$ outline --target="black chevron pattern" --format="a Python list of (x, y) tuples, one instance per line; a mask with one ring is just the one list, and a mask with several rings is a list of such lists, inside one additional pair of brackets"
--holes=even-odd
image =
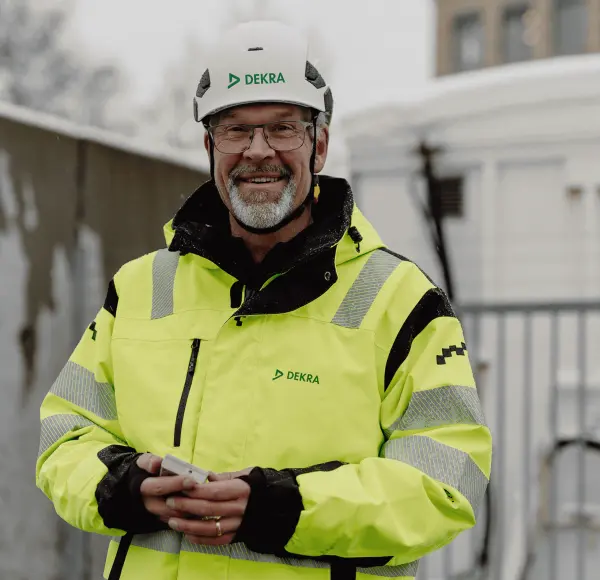
[(446, 365), (446, 359), (451, 358), (454, 353), (458, 356), (464, 356), (467, 351), (466, 343), (462, 342), (460, 346), (453, 345), (447, 348), (442, 348), (442, 354), (437, 356), (437, 365)]

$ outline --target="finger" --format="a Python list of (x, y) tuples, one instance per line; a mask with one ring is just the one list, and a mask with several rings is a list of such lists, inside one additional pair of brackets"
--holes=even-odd
[[(171, 518), (167, 524), (174, 530), (186, 534), (197, 536), (210, 537), (214, 538), (218, 537), (218, 528), (214, 520), (205, 521), (201, 520), (193, 520), (177, 518)], [(223, 534), (235, 534), (241, 525), (242, 517), (232, 517), (230, 518), (223, 518), (219, 520), (221, 530)]]
[(234, 479), (240, 477), (244, 475), (249, 475), (253, 468), (250, 467), (240, 471), (233, 472), (213, 473), (209, 473), (208, 480), (212, 482), (218, 481), (222, 481)]
[(158, 473), (159, 470), (162, 463), (162, 458), (159, 457), (150, 453), (143, 453), (137, 460), (137, 464), (139, 467), (152, 474)]
[(159, 457), (153, 454), (150, 460), (150, 468), (149, 472), (153, 474), (158, 474), (160, 471), (162, 464), (162, 458)]
[(212, 517), (217, 516), (226, 517), (243, 516), (247, 503), (246, 499), (238, 499), (230, 501), (215, 502), (204, 500), (187, 498), (185, 497), (175, 496), (169, 498), (166, 502), (166, 506), (174, 510), (190, 514), (201, 517)]
[(218, 473), (219, 474), (210, 472), (208, 476), (208, 481), (211, 482), (222, 481), (232, 479), (232, 472)]
[(181, 518), (185, 516), (184, 512), (176, 509), (170, 508), (162, 498), (152, 497), (146, 497), (144, 500), (144, 505), (147, 511), (157, 516), (171, 518), (169, 517), (177, 518)]
[(192, 479), (184, 476), (164, 476), (160, 477), (154, 477), (145, 479), (141, 485), (140, 490), (143, 496), (162, 496), (169, 495), (186, 491), (190, 492), (194, 490), (197, 485)]
[(248, 497), (250, 492), (250, 486), (241, 479), (235, 479), (211, 482), (196, 486), (195, 488), (186, 492), (186, 496), (195, 499), (202, 499), (210, 501), (229, 501)]
[(187, 535), (185, 536), (191, 543), (196, 544), (211, 545), (215, 546), (222, 545), (227, 545), (233, 542), (235, 534), (225, 534), (220, 537), (207, 537), (191, 535)]

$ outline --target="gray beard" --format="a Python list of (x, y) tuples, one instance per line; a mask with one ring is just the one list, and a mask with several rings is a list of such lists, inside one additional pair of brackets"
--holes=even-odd
[(269, 197), (269, 193), (258, 191), (242, 197), (234, 178), (230, 177), (227, 187), (233, 215), (242, 223), (253, 228), (262, 229), (274, 227), (282, 221), (292, 213), (296, 194), (296, 183), (291, 175), (281, 193), (279, 200), (274, 202), (266, 201)]

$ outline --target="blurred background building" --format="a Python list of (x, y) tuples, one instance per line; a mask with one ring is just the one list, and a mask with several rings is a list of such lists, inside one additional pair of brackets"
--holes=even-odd
[(437, 0), (438, 11), (437, 22), (437, 74), (441, 76), (519, 62), (571, 55), (600, 52), (600, 27), (594, 24), (600, 20), (600, 0)]
[[(315, 63), (336, 88), (340, 112), (334, 119), (330, 157), (324, 172), (349, 178), (360, 206), (393, 249), (413, 259), (450, 293), (465, 325), (470, 354), (496, 447), (492, 484), (476, 530), (422, 563), (419, 580), (548, 580), (559, 579), (594, 580), (600, 565), (600, 454), (600, 368), (596, 355), (600, 339), (600, 0), (379, 0), (366, 3), (322, 0), (311, 8), (319, 17), (304, 27), (316, 45)], [(190, 36), (149, 99), (137, 100), (122, 59), (99, 55), (71, 35), (76, 9), (97, 10), (91, 24), (118, 19), (114, 3), (83, 0), (0, 0), (0, 341), (0, 579), (5, 580), (88, 580), (100, 578), (106, 540), (82, 535), (61, 523), (34, 484), (39, 403), (102, 301), (107, 282), (124, 261), (162, 246), (161, 228), (188, 193), (208, 177), (201, 132), (191, 118), (190, 102), (201, 70), (204, 36), (250, 18), (274, 18), (296, 23), (307, 3), (229, 0), (219, 19), (214, 1), (197, 2), (196, 14), (210, 14), (211, 27)], [(412, 77), (407, 64), (429, 55), (431, 79)]]
[(600, 6), (598, 0), (437, 0), (437, 78), (411, 96), (400, 92), (382, 104), (346, 117), (345, 124), (353, 186), (362, 209), (377, 226), (387, 244), (411, 257), (449, 291), (463, 316), (484, 404), (497, 446), (488, 508), (492, 526), (472, 534), (475, 552), (463, 537), (450, 549), (430, 558), (421, 568), (422, 578), (470, 577), (470, 563), (492, 558), (486, 574), (495, 579), (593, 578), (600, 564), (600, 504), (593, 490), (600, 486), (600, 368), (593, 354), (600, 343), (600, 101)]

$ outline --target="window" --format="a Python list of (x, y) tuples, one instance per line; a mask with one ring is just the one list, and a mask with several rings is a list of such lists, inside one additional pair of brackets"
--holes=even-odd
[(587, 20), (588, 16), (587, 5), (587, 0), (555, 0), (555, 21), (554, 26), (555, 48), (555, 53), (559, 55), (569, 55), (580, 54), (586, 52), (587, 40)]
[(532, 44), (529, 23), (531, 12), (527, 4), (522, 5), (507, 7), (504, 13), (503, 24), (503, 59), (505, 63), (511, 63), (525, 61), (532, 58)]
[(459, 218), (464, 216), (464, 197), (463, 192), (464, 188), (463, 181), (463, 177), (446, 177), (438, 180), (440, 200), (440, 208), (442, 217), (455, 217)]
[(482, 20), (478, 13), (470, 13), (457, 16), (454, 21), (453, 32), (453, 41), (454, 71), (459, 72), (474, 70), (482, 67), (484, 63), (484, 32)]

